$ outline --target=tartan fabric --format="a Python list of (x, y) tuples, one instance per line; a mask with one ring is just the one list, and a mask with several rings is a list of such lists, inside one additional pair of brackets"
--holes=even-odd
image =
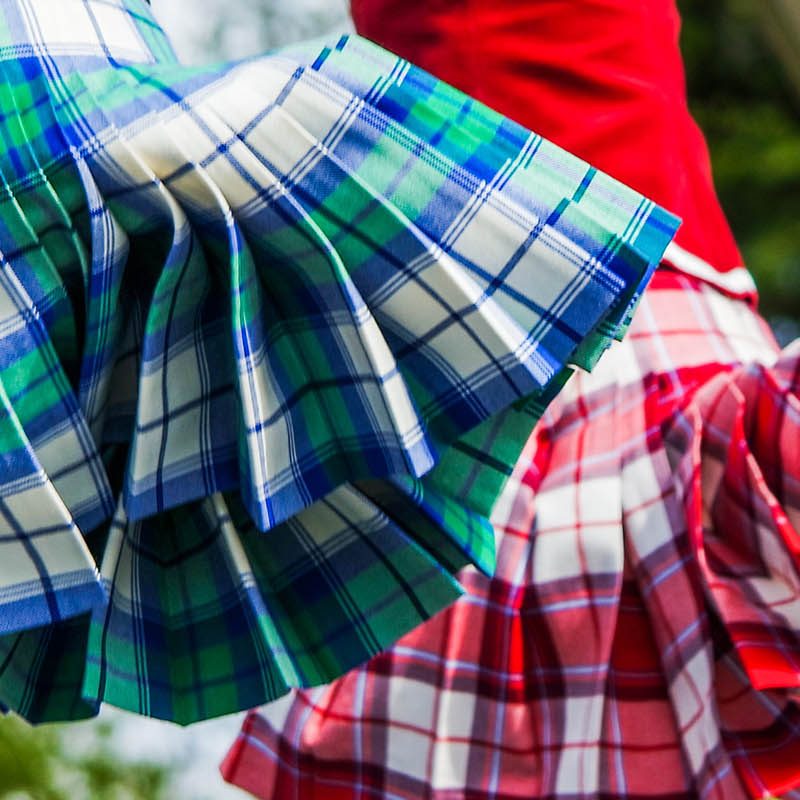
[(0, 6), (0, 254), (0, 381), (3, 387), (2, 566), (0, 570), (0, 701), (37, 722), (91, 713), (101, 701), (183, 723), (252, 706), (297, 687), (328, 681), (378, 652), (458, 596), (453, 572), (469, 562), (492, 571), (494, 535), (487, 517), (532, 425), (575, 367), (589, 368), (623, 330), (678, 222), (645, 198), (402, 60), (357, 37), (310, 43), (224, 67), (182, 67), (143, 0), (12, 0)]
[(689, 521), (688, 531), (707, 592), (721, 624), (716, 633), (715, 646), (720, 655), (717, 670), (720, 727), (723, 739), (752, 797), (800, 794), (800, 753), (800, 709), (797, 705), (797, 690), (800, 685), (800, 385), (800, 342), (794, 343), (771, 368), (753, 364), (713, 380), (696, 395), (690, 407), (676, 421), (666, 440)]
[[(493, 519), (498, 530), (498, 567), (493, 579), (468, 569), (460, 575), (469, 593), (385, 652), (327, 687), (298, 691), (249, 715), (222, 768), (225, 778), (257, 796), (274, 800), (413, 800), (511, 800), (515, 798), (758, 798), (798, 785), (794, 605), (769, 606), (795, 596), (796, 575), (789, 563), (797, 541), (785, 515), (795, 514), (797, 447), (797, 354), (772, 369), (739, 364), (773, 364), (778, 350), (764, 322), (747, 306), (690, 277), (666, 270), (657, 273), (624, 342), (612, 350), (591, 375), (576, 375), (539, 422), (495, 508)], [(721, 489), (705, 499), (716, 514), (700, 533), (688, 525), (683, 477), (697, 478), (699, 463)], [(746, 440), (757, 454), (764, 480), (749, 484), (741, 465), (757, 463), (741, 445)], [(703, 443), (717, 460), (736, 450), (738, 461), (728, 461), (724, 478), (699, 448), (701, 418)], [(783, 670), (773, 684), (753, 674), (750, 647), (763, 667)], [(704, 576), (696, 558), (698, 537), (707, 543), (709, 575)], [(744, 517), (753, 523), (738, 536), (729, 524)], [(676, 469), (682, 441), (689, 441), (685, 465)], [(726, 409), (716, 398), (727, 393), (737, 397)]]

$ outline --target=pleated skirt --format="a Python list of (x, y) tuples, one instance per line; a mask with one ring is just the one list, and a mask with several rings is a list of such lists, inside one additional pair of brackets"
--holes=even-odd
[(417, 800), (510, 800), (514, 798), (718, 798), (800, 797), (800, 708), (797, 700), (800, 650), (800, 342), (780, 354), (767, 326), (749, 306), (679, 273), (658, 271), (627, 337), (590, 375), (577, 375), (548, 409), (529, 441), (492, 517), (498, 528), (498, 568), (492, 580), (470, 569), (460, 573), (469, 593), (386, 652), (327, 687), (300, 691), (250, 714), (223, 766), (224, 777), (261, 798), (276, 800)]
[(34, 722), (94, 715), (102, 701), (181, 724), (254, 706), (300, 687), (328, 682), (382, 650), (461, 595), (454, 573), (468, 562), (491, 574), (495, 563), (491, 509), (533, 425), (575, 368), (590, 369), (625, 327), (678, 221), (634, 191), (358, 36), (305, 44), (239, 63), (199, 68), (180, 67), (141, 0), (116, 0), (103, 6), (51, 0), (15, 0), (4, 6), (0, 37), (0, 534), (0, 701)]

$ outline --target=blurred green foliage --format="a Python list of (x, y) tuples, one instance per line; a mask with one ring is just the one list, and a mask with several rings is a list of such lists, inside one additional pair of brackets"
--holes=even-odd
[(123, 758), (113, 747), (113, 726), (102, 722), (77, 727), (59, 726), (32, 727), (15, 717), (10, 716), (0, 720), (0, 797), (4, 800), (166, 800), (174, 795), (170, 792), (171, 770), (160, 764)]
[(786, 329), (788, 321), (800, 322), (800, 87), (794, 85), (766, 35), (767, 14), (775, 14), (767, 0), (684, 0), (678, 3), (684, 16), (682, 43), (687, 69), (691, 107), (709, 142), (717, 189), (749, 267), (755, 275), (761, 295), (761, 311)]

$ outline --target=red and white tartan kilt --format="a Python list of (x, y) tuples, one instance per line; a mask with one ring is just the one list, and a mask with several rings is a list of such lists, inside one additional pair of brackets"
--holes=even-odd
[[(575, 375), (536, 429), (493, 515), (498, 531), (498, 572), (491, 581), (468, 569), (461, 576), (469, 594), (383, 654), (329, 686), (293, 694), (250, 715), (222, 767), (225, 779), (269, 800), (508, 800), (519, 798), (747, 798), (787, 791), (800, 781), (800, 714), (791, 694), (800, 686), (800, 666), (787, 678), (800, 659), (800, 611), (780, 605), (800, 582), (784, 558), (762, 559), (755, 545), (738, 543), (729, 559), (712, 524), (734, 518), (703, 506), (695, 490), (717, 479), (727, 460), (708, 478), (697, 464), (703, 452), (703, 405), (688, 406), (697, 389), (723, 373), (733, 380), (741, 363), (773, 364), (779, 351), (764, 321), (747, 305), (680, 273), (661, 270), (645, 296), (626, 340), (609, 351), (592, 375)], [(756, 683), (743, 653), (751, 644), (772, 667), (782, 652), (777, 680)], [(756, 493), (765, 485), (744, 491), (739, 514), (758, 527)], [(779, 599), (764, 563), (782, 563)], [(719, 455), (724, 449), (711, 429), (709, 450)], [(800, 416), (794, 417), (795, 448), (800, 451)], [(796, 452), (792, 473), (800, 479)], [(778, 500), (767, 511), (781, 513)]]

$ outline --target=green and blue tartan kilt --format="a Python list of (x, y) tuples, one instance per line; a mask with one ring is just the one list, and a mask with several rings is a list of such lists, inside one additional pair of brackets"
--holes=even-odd
[(94, 715), (102, 701), (181, 724), (254, 706), (297, 687), (329, 681), (383, 649), (460, 595), (454, 572), (467, 563), (492, 572), (495, 536), (487, 517), (535, 421), (575, 367), (590, 368), (613, 338), (619, 338), (678, 221), (647, 199), (404, 61), (357, 37), (304, 44), (240, 63), (198, 68), (181, 67), (143, 0), (5, 0), (0, 7), (0, 548), (0, 701), (34, 722)]

